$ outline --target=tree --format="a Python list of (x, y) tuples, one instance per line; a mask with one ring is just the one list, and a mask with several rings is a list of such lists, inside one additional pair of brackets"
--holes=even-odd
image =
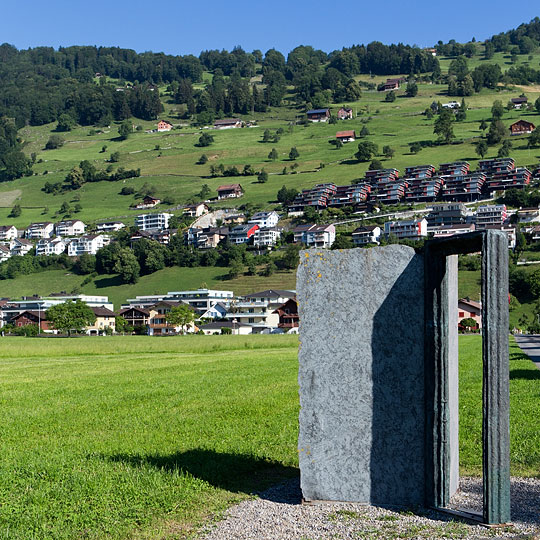
[(118, 162), (120, 159), (120, 152), (117, 151), (110, 154), (109, 162), (114, 163)]
[(9, 215), (7, 216), (10, 217), (15, 218), (20, 216), (22, 212), (21, 206), (19, 204), (15, 204), (12, 208), (12, 209)]
[(286, 269), (296, 269), (299, 263), (299, 256), (300, 246), (293, 244), (288, 244), (285, 249), (285, 251), (281, 257), (280, 264)]
[(64, 113), (59, 116), (56, 130), (64, 132), (69, 131), (73, 128), (75, 124), (75, 119), (74, 121), (73, 117), (66, 113)]
[(378, 153), (378, 146), (374, 143), (370, 141), (366, 141), (359, 143), (358, 150), (354, 155), (358, 161), (366, 162), (372, 159), (372, 157)]
[(96, 316), (92, 310), (88, 305), (77, 299), (75, 302), (69, 301), (50, 307), (46, 312), (47, 319), (51, 322), (54, 328), (70, 335), (72, 331), (82, 332), (86, 326), (93, 324), (96, 320)]
[(132, 123), (127, 120), (125, 120), (125, 121), (121, 123), (118, 129), (119, 136), (120, 140), (126, 140), (132, 132)]
[(411, 142), (413, 143), (409, 143), (410, 151), (411, 154), (416, 154), (422, 150), (422, 144), (419, 142)]
[(367, 126), (364, 124), (359, 134), (362, 138), (367, 136), (371, 133), (370, 132)]
[(265, 170), (264, 168), (263, 168), (258, 175), (258, 183), (266, 183), (268, 180), (268, 174)]
[(414, 97), (417, 95), (418, 91), (418, 86), (415, 80), (410, 80), (407, 85), (406, 90), (406, 95), (409, 97)]
[(292, 160), (296, 160), (299, 156), (300, 155), (296, 147), (292, 147), (289, 153), (289, 158), (292, 162)]
[(264, 133), (263, 134), (263, 142), (270, 142), (271, 140), (271, 134), (269, 130), (270, 129), (265, 129)]
[(394, 102), (396, 99), (396, 95), (394, 91), (392, 90), (386, 94), (384, 102)]
[(292, 203), (298, 193), (297, 189), (292, 188), (288, 189), (284, 184), (277, 194), (277, 199), (280, 203), (284, 204), (288, 204)]
[(510, 140), (506, 139), (505, 139), (499, 149), (497, 156), (503, 158), (503, 157), (507, 157), (510, 155), (510, 151), (512, 147), (512, 144)]
[(383, 168), (383, 165), (381, 161), (377, 159), (373, 159), (369, 167), (370, 170), (379, 170)]
[(455, 137), (452, 125), (454, 121), (454, 116), (452, 111), (448, 109), (443, 109), (436, 120), (434, 124), (434, 134), (438, 135), (439, 142), (440, 140), (447, 144)]
[(262, 274), (263, 276), (268, 277), (274, 274), (274, 273), (277, 269), (277, 267), (273, 261), (270, 261), (266, 266), (263, 271)]
[(492, 106), (491, 111), (493, 120), (501, 119), (504, 114), (504, 108), (501, 100), (495, 100)]
[(189, 305), (185, 304), (180, 305), (171, 308), (170, 312), (166, 315), (166, 319), (169, 324), (175, 327), (180, 326), (182, 334), (186, 333), (185, 332), (185, 328), (191, 324), (195, 319), (195, 314)]
[(115, 328), (117, 333), (128, 334), (129, 334), (133, 333), (134, 329), (135, 328), (131, 325), (129, 323), (125, 318), (121, 316), (117, 316), (116, 318), (115, 316)]
[(479, 127), (479, 129), (482, 131), (486, 130), (488, 126), (488, 125), (485, 119), (484, 119), (480, 122)]
[(276, 149), (274, 148), (273, 147), (270, 153), (269, 152), (268, 158), (273, 161), (274, 161), (278, 158), (278, 154)]
[(75, 190), (80, 188), (85, 182), (83, 171), (80, 167), (74, 167), (68, 174), (65, 179), (64, 183), (68, 189)]
[(229, 279), (234, 279), (238, 277), (243, 270), (243, 264), (237, 259), (232, 259), (229, 265), (229, 269), (228, 276)]
[(387, 158), (390, 159), (394, 156), (395, 152), (395, 150), (391, 147), (388, 145), (384, 145), (382, 151), (383, 155)]
[(536, 128), (530, 135), (528, 139), (528, 143), (527, 143), (529, 148), (534, 147), (540, 146), (540, 128)]
[(331, 247), (332, 250), (343, 249), (350, 249), (355, 247), (350, 236), (344, 233), (338, 233), (334, 242)]
[(534, 105), (534, 106), (538, 114), (540, 114), (540, 97), (539, 97), (535, 100)]
[(134, 253), (128, 248), (123, 248), (119, 251), (113, 270), (118, 273), (123, 283), (135, 283), (138, 281), (140, 274), (140, 265)]
[(490, 127), (487, 134), (487, 141), (488, 145), (493, 145), (497, 144), (503, 140), (506, 135), (506, 129), (504, 125), (501, 120), (498, 119), (491, 122)]
[(214, 142), (214, 138), (213, 136), (208, 134), (209, 133), (203, 133), (200, 137), (198, 141), (198, 146), (201, 147), (206, 147), (210, 146), (210, 144)]
[(206, 154), (202, 154), (197, 162), (197, 164), (202, 165), (206, 164), (208, 162), (208, 158), (207, 158)]
[(488, 146), (486, 142), (482, 140), (475, 143), (475, 151), (482, 159), (486, 155), (488, 150)]
[(64, 138), (59, 135), (55, 134), (54, 134), (49, 137), (49, 138), (45, 146), (46, 151), (47, 150), (57, 149), (61, 147), (62, 147), (65, 142)]

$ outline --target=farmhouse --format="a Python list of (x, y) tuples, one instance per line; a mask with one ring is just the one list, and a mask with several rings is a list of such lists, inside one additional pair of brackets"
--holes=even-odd
[(36, 311), (30, 310), (26, 310), (13, 317), (10, 322), (17, 327), (21, 327), (31, 325), (38, 325), (41, 332), (42, 331), (52, 331), (52, 327), (51, 323), (47, 319), (46, 312)]
[(458, 317), (459, 321), (466, 318), (470, 318), (474, 319), (477, 324), (477, 329), (482, 327), (481, 315), (481, 311), (482, 305), (478, 302), (472, 301), (467, 298), (463, 298), (458, 300)]
[(511, 135), (516, 135), (527, 134), (532, 133), (536, 126), (532, 123), (521, 119), (514, 123), (509, 127)]
[(309, 121), (316, 122), (327, 122), (330, 117), (330, 111), (327, 107), (322, 109), (314, 109), (307, 111), (307, 117)]
[(242, 122), (240, 119), (234, 118), (225, 118), (227, 119), (216, 120), (214, 123), (214, 128), (217, 129), (225, 129), (238, 128), (242, 126)]
[(384, 84), (378, 89), (381, 91), (386, 91), (399, 90), (400, 86), (404, 79), (402, 78), (388, 78)]
[(353, 130), (349, 130), (347, 131), (340, 131), (336, 133), (336, 139), (341, 141), (342, 143), (351, 142), (355, 141), (356, 137), (355, 131)]
[(239, 184), (229, 184), (227, 185), (222, 185), (217, 188), (218, 195), (218, 199), (231, 198), (237, 198), (243, 196), (244, 192), (242, 186)]
[(152, 208), (158, 205), (161, 201), (160, 199), (151, 197), (152, 196), (145, 196), (142, 202), (138, 203), (135, 207), (135, 208), (140, 209), (145, 209)]
[(522, 107), (526, 107), (528, 102), (528, 98), (524, 96), (522, 96), (517, 98), (513, 98), (510, 100), (515, 110), (516, 109), (521, 109)]
[(160, 120), (157, 125), (157, 131), (159, 132), (163, 132), (170, 131), (173, 129), (173, 125), (167, 121), (161, 120)]
[(343, 120), (348, 119), (352, 119), (353, 117), (353, 112), (352, 108), (342, 107), (338, 110), (337, 115), (338, 119)]

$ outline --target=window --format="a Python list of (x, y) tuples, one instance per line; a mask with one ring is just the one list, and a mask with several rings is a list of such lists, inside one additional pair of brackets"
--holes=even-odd
[(462, 311), (460, 311), (458, 315), (460, 317), (465, 317), (465, 313)]

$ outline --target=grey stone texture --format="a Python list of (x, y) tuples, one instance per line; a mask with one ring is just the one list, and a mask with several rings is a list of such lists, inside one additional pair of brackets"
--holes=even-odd
[(339, 251), (303, 250), (297, 276), (297, 294), (301, 322), (299, 363), (300, 411), (299, 455), (303, 497), (308, 500), (329, 500), (384, 504), (423, 504), (424, 497), (424, 259), (411, 248), (399, 244), (385, 247)]

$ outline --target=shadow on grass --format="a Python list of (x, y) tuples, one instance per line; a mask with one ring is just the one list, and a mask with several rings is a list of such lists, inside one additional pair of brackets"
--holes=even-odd
[(278, 462), (243, 454), (222, 453), (206, 449), (193, 449), (183, 452), (178, 452), (168, 455), (153, 454), (147, 455), (141, 455), (117, 454), (109, 456), (101, 456), (104, 460), (127, 464), (135, 468), (144, 468), (151, 467), (171, 473), (181, 471), (206, 482), (215, 487), (236, 493), (257, 494), (262, 497), (277, 502), (283, 502), (275, 499), (283, 498), (279, 490), (270, 490), (266, 491), (269, 487), (297, 477), (299, 473), (297, 468), (284, 465)]
[(94, 285), (95, 283), (96, 288), (100, 289), (101, 288), (105, 288), (114, 286), (118, 286), (124, 284), (121, 279), (120, 276), (112, 276), (94, 280)]
[(511, 369), (509, 376), (511, 380), (517, 379), (526, 380), (540, 380), (540, 369)]

